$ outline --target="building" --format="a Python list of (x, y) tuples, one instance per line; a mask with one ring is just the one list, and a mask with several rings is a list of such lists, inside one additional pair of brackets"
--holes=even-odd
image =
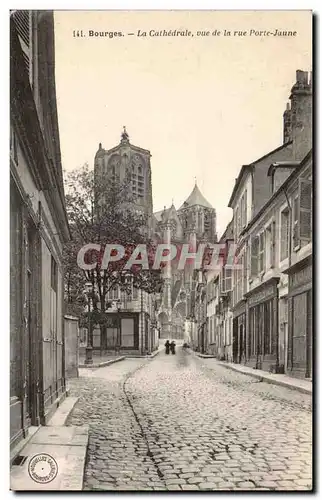
[[(197, 250), (198, 244), (204, 242), (213, 243), (217, 242), (216, 223), (216, 211), (204, 197), (196, 183), (193, 190), (182, 206), (178, 209), (173, 205), (153, 214), (153, 222), (154, 234), (158, 240), (168, 244), (172, 244), (177, 247), (179, 255), (182, 244), (189, 244), (192, 252)], [(195, 306), (199, 300), (197, 296), (199, 275), (192, 264), (186, 264), (184, 270), (179, 270), (175, 259), (164, 268), (164, 289), (158, 316), (161, 329), (161, 338), (171, 338), (184, 339), (188, 342), (198, 334), (195, 330), (196, 326)]]
[[(107, 292), (107, 301), (110, 306), (105, 312), (109, 315), (107, 327), (95, 327), (93, 333), (93, 351), (101, 353), (116, 350), (126, 353), (143, 354), (155, 350), (158, 346), (158, 338), (157, 321), (155, 311), (155, 305), (158, 300), (158, 293), (149, 293), (132, 285), (123, 287), (119, 285), (114, 287)], [(152, 229), (152, 215), (153, 211), (150, 151), (131, 144), (130, 139), (125, 127), (119, 144), (111, 149), (105, 150), (100, 143), (94, 159), (94, 174), (96, 178), (101, 177), (102, 179), (116, 181), (120, 183), (127, 182), (131, 197), (128, 207), (137, 212), (144, 214), (147, 218), (147, 229), (150, 237)]]
[(54, 28), (53, 12), (48, 11), (16, 11), (11, 14), (10, 27), (10, 199), (10, 387), (10, 428), (11, 447), (27, 435), (29, 426), (45, 425), (61, 400), (66, 395), (64, 350), (65, 346), (64, 334), (62, 248), (70, 236), (65, 207), (55, 91)]
[(242, 268), (234, 271), (232, 308), (234, 337), (237, 341), (238, 361), (257, 368), (277, 372), (285, 372), (298, 376), (311, 376), (311, 352), (312, 348), (311, 315), (312, 191), (312, 159), (311, 146), (312, 128), (311, 109), (312, 89), (307, 72), (297, 71), (295, 83), (291, 91), (291, 104), (284, 113), (284, 144), (250, 165), (243, 166), (234, 188), (229, 204), (234, 211), (234, 237), (237, 248), (237, 260)]
[[(129, 135), (124, 127), (120, 143), (116, 146), (107, 150), (103, 149), (100, 142), (99, 148), (95, 156), (94, 165), (94, 170), (95, 176), (100, 176), (107, 178), (111, 178), (122, 183), (127, 179), (129, 183), (129, 188), (133, 197), (133, 207), (137, 210), (142, 212), (151, 217), (153, 210), (151, 165), (150, 161), (151, 155), (150, 151), (131, 144)], [(151, 219), (149, 223), (151, 226)]]

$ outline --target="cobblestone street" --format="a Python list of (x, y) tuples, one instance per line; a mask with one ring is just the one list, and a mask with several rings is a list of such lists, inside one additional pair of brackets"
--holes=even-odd
[(71, 394), (81, 397), (68, 421), (69, 425), (90, 424), (90, 437), (83, 489), (114, 490), (215, 490), (219, 489), (246, 490), (311, 490), (311, 440), (311, 396), (262, 382), (220, 366), (212, 359), (201, 359), (178, 349), (177, 356), (167, 356), (162, 352), (152, 360), (130, 359), (96, 370), (80, 370), (80, 378), (71, 380)]

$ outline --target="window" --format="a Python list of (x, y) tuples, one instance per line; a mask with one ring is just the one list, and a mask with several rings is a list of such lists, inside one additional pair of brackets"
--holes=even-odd
[(220, 282), (221, 292), (226, 293), (232, 290), (232, 270), (231, 268), (223, 267), (221, 271), (220, 278)]
[(243, 267), (243, 293), (247, 293), (247, 287), (248, 269), (249, 251), (249, 249), (248, 244), (245, 249)]
[(265, 235), (264, 230), (259, 236), (259, 241), (258, 260), (258, 271), (259, 273), (265, 270)]
[(282, 261), (288, 257), (289, 253), (289, 210), (290, 209), (286, 208), (281, 212), (280, 217), (280, 261)]
[(252, 239), (251, 244), (251, 276), (256, 276), (258, 272), (258, 262), (259, 242), (259, 237), (255, 235)]
[(299, 200), (298, 196), (296, 196), (293, 201), (293, 205), (292, 209), (293, 215), (293, 249), (297, 249), (300, 245), (299, 230)]
[(121, 321), (121, 346), (124, 347), (134, 347), (134, 319), (130, 318), (122, 318)]
[(266, 228), (265, 233), (265, 269), (267, 270), (273, 267), (274, 267), (275, 260), (274, 255), (275, 255), (274, 248), (274, 231), (275, 225), (273, 222)]
[(241, 229), (245, 228), (247, 224), (247, 191), (245, 191), (242, 196), (240, 205), (241, 217)]
[(299, 226), (300, 240), (310, 241), (312, 237), (312, 181), (305, 179), (300, 179), (299, 184), (299, 190), (300, 194), (299, 203), (299, 217), (300, 215)]

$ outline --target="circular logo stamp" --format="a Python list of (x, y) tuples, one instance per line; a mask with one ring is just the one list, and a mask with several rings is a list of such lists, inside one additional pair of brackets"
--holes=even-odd
[(57, 463), (54, 458), (47, 454), (45, 453), (33, 456), (29, 462), (28, 468), (28, 472), (30, 476), (35, 482), (45, 484), (50, 482), (56, 478), (58, 471), (58, 467)]

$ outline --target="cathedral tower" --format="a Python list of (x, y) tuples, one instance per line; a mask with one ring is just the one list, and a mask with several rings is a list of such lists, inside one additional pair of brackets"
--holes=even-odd
[(103, 149), (100, 142), (99, 148), (95, 156), (94, 165), (94, 169), (95, 175), (101, 175), (107, 179), (123, 181), (128, 177), (130, 183), (129, 188), (133, 197), (133, 201), (135, 209), (143, 212), (151, 218), (153, 209), (152, 194), (151, 168), (150, 161), (151, 155), (149, 151), (133, 145), (130, 143), (130, 139), (125, 127), (121, 135), (121, 142), (116, 146), (107, 150)]

